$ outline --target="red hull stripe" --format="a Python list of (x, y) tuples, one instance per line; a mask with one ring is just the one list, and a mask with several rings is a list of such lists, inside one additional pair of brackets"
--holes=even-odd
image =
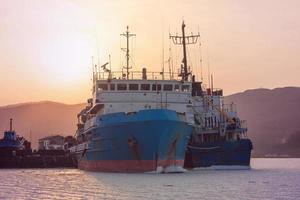
[(155, 171), (157, 167), (158, 166), (167, 167), (173, 165), (179, 166), (183, 167), (184, 161), (185, 160), (162, 160), (158, 161), (154, 160), (106, 160), (96, 161), (83, 160), (79, 161), (79, 169), (91, 171), (115, 172), (144, 172)]

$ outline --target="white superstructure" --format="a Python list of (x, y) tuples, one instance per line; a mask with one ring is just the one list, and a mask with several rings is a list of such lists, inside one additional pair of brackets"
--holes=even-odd
[[(190, 124), (194, 124), (194, 112), (192, 108), (192, 85), (191, 74), (188, 70), (185, 58), (179, 74), (172, 72), (167, 73), (163, 72), (147, 72), (147, 68), (143, 68), (141, 72), (132, 71), (129, 62), (129, 38), (136, 35), (130, 33), (128, 26), (126, 33), (120, 35), (127, 37), (127, 47), (123, 49), (126, 53), (126, 67), (123, 67), (121, 72), (112, 71), (109, 62), (101, 66), (97, 65), (93, 66), (95, 69), (93, 73), (93, 88), (92, 99), (87, 100), (89, 104), (78, 116), (78, 132), (82, 133), (86, 132), (90, 129), (97, 126), (97, 122), (101, 115), (113, 113), (124, 113), (129, 114), (143, 110), (154, 109), (166, 109), (176, 111), (182, 120)], [(199, 36), (190, 36), (194, 39)], [(176, 42), (179, 38), (175, 38)], [(109, 69), (106, 67), (109, 65)]]
[(93, 120), (97, 120), (93, 116), (99, 116), (103, 114), (122, 112), (128, 113), (137, 112), (141, 110), (154, 109), (166, 109), (173, 110), (185, 117), (185, 121), (192, 124), (194, 123), (194, 117), (193, 115), (191, 93), (192, 87), (191, 82), (185, 81), (181, 81), (173, 79), (166, 80), (159, 79), (161, 80), (146, 79), (146, 71), (144, 68), (141, 78), (136, 77), (133, 79), (127, 79), (115, 78), (110, 74), (106, 77), (100, 76), (101, 73), (95, 74), (93, 83), (93, 99), (89, 101), (92, 102), (92, 106), (87, 109), (90, 117), (88, 117), (85, 129), (94, 125)]
[(98, 104), (100, 103), (104, 105), (103, 112), (104, 114), (118, 112), (135, 112), (140, 110), (149, 109), (157, 109), (162, 108), (167, 109), (174, 110), (180, 113), (186, 113), (188, 112), (187, 108), (190, 103), (191, 105), (191, 82), (184, 82), (176, 80), (159, 80), (137, 79), (110, 79), (106, 80), (102, 79), (97, 79), (94, 83), (93, 101), (94, 105)]

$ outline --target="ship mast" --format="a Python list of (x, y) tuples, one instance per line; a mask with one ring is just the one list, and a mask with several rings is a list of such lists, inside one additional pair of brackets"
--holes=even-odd
[(12, 125), (13, 120), (14, 119), (10, 118), (10, 132), (14, 131), (13, 130)]
[(194, 35), (192, 34), (188, 36), (185, 35), (185, 24), (183, 20), (182, 25), (182, 36), (174, 36), (170, 35), (170, 37), (175, 45), (182, 45), (183, 49), (183, 58), (181, 67), (181, 71), (179, 75), (180, 76), (182, 77), (182, 81), (188, 81), (189, 76), (191, 73), (188, 69), (187, 59), (186, 50), (186, 45), (192, 44), (196, 44), (198, 39), (200, 36), (200, 34)]
[(126, 76), (126, 78), (129, 79), (129, 69), (131, 69), (131, 67), (129, 67), (129, 57), (130, 59), (129, 52), (129, 38), (133, 36), (136, 36), (136, 34), (131, 34), (129, 31), (129, 26), (127, 26), (127, 29), (125, 33), (119, 34), (122, 36), (126, 37), (126, 48), (121, 48), (122, 50), (126, 52), (126, 73), (127, 71)]

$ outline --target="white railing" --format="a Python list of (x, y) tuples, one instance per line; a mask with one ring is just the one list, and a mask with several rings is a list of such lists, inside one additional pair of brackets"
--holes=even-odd
[(240, 123), (241, 128), (247, 128), (247, 121), (245, 120), (241, 120)]
[(206, 87), (203, 83), (202, 85), (203, 92), (205, 95), (212, 96), (223, 96), (223, 90), (220, 88), (206, 88)]
[[(173, 73), (167, 72), (161, 73), (163, 72), (146, 72), (146, 77), (143, 77), (143, 72), (139, 71), (130, 71), (128, 78), (128, 79), (135, 80), (140, 80), (144, 78), (151, 80), (157, 80), (155, 79), (164, 80), (181, 80), (181, 79), (178, 75), (178, 73)], [(117, 71), (113, 72), (94, 72), (93, 78), (95, 79), (93, 80), (99, 80), (118, 79), (127, 79), (127, 76), (125, 71)]]
[(235, 112), (236, 114), (237, 110), (236, 105), (233, 103), (229, 104), (223, 104), (222, 107), (223, 111), (228, 113), (229, 112)]

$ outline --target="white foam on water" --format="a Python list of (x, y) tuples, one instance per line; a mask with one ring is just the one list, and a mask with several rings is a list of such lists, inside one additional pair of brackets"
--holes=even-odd
[(187, 170), (180, 166), (172, 165), (170, 166), (169, 166), (164, 169), (164, 173), (182, 173), (187, 171)]
[(171, 166), (165, 167), (165, 168), (161, 166), (158, 166), (156, 170), (155, 171), (145, 172), (146, 173), (152, 173), (156, 174), (165, 173), (180, 173), (187, 172), (187, 170), (180, 166), (172, 165)]

